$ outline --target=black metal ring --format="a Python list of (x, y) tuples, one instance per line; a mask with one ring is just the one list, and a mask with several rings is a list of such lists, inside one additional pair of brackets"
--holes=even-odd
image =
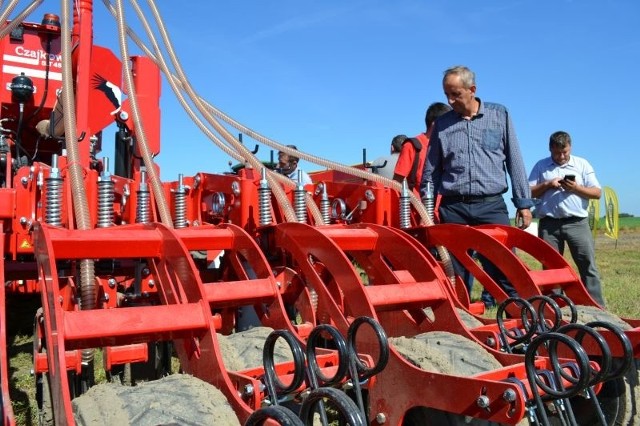
[(560, 293), (551, 293), (547, 296), (554, 300), (558, 299), (564, 302), (564, 305), (568, 307), (570, 311), (571, 316), (569, 322), (572, 323), (577, 323), (578, 317), (577, 307), (573, 301), (568, 297), (564, 294)]
[[(365, 380), (381, 372), (386, 366), (388, 362), (390, 354), (389, 345), (387, 335), (383, 328), (377, 321), (370, 317), (364, 316), (355, 319), (351, 324), (348, 330), (347, 337), (347, 344), (349, 355), (355, 363), (360, 380)], [(358, 358), (357, 354), (356, 337), (358, 331), (361, 325), (367, 323), (373, 330), (377, 338), (379, 351), (377, 360), (372, 368), (370, 368)]]
[[(527, 349), (525, 356), (525, 364), (527, 375), (534, 397), (540, 397), (536, 390), (538, 386), (547, 394), (542, 399), (570, 398), (580, 392), (589, 385), (590, 377), (590, 369), (588, 357), (583, 347), (572, 338), (566, 335), (554, 332), (550, 332), (541, 335), (532, 340)], [(577, 378), (572, 377), (570, 381), (573, 386), (566, 390), (559, 379), (560, 391), (549, 386), (539, 378), (535, 366), (535, 361), (538, 348), (542, 345), (548, 343), (549, 356), (553, 370), (557, 378), (559, 375), (559, 370), (563, 368), (560, 364), (557, 352), (558, 343), (561, 343), (568, 347), (574, 354), (579, 373)]]
[[(512, 346), (525, 342), (529, 342), (536, 332), (538, 320), (537, 314), (533, 305), (523, 298), (517, 297), (510, 297), (499, 305), (496, 315), (497, 323), (499, 329), (500, 335), (506, 350), (511, 353)], [(524, 335), (519, 335), (507, 329), (504, 325), (504, 315), (508, 306), (512, 304), (520, 307), (520, 315), (523, 327), (525, 331)], [(508, 343), (511, 339), (511, 344)]]
[[(585, 335), (589, 335), (596, 343), (600, 350), (600, 371), (595, 371), (590, 366), (591, 374), (591, 379), (588, 385), (592, 386), (600, 382), (605, 380), (611, 370), (612, 362), (611, 352), (609, 347), (603, 336), (591, 327), (583, 324), (572, 323), (561, 326), (557, 331), (559, 333), (568, 334), (573, 331), (575, 331), (575, 335), (571, 335), (579, 344), (583, 343)], [(568, 374), (561, 370), (560, 370), (563, 377), (567, 379)]]
[(584, 325), (594, 328), (603, 328), (608, 330), (614, 334), (620, 341), (623, 351), (622, 364), (614, 370), (610, 371), (605, 380), (610, 380), (624, 376), (633, 363), (634, 358), (632, 345), (629, 338), (620, 327), (609, 322), (601, 321), (592, 321)]
[[(294, 391), (300, 387), (304, 382), (305, 376), (305, 362), (304, 353), (299, 341), (289, 330), (275, 330), (269, 334), (265, 341), (263, 349), (263, 355), (264, 379), (267, 390), (272, 400), (272, 404), (277, 405), (278, 393), (289, 393)], [(293, 355), (294, 373), (290, 384), (286, 385), (281, 382), (275, 370), (274, 352), (276, 343), (279, 338), (283, 338), (289, 346)]]
[[(537, 301), (541, 301), (537, 308), (538, 319), (539, 333), (554, 332), (562, 325), (562, 313), (559, 306), (556, 301), (549, 297), (544, 295), (536, 295), (529, 298), (528, 301), (533, 304)], [(555, 316), (551, 327), (548, 327), (545, 320), (545, 309), (547, 305), (551, 308)]]
[[(317, 326), (312, 330), (307, 339), (306, 353), (309, 370), (309, 378), (313, 388), (320, 386), (332, 386), (338, 383), (344, 379), (348, 371), (349, 362), (349, 355), (345, 339), (335, 327), (328, 324), (322, 324)], [(336, 372), (333, 377), (328, 377), (323, 374), (317, 360), (316, 351), (323, 333), (329, 334), (333, 340), (334, 349), (338, 352), (338, 367)]]

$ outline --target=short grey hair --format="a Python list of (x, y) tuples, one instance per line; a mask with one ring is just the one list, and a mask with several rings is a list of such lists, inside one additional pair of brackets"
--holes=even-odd
[(454, 66), (444, 71), (443, 84), (447, 77), (451, 75), (456, 75), (460, 77), (462, 83), (465, 88), (469, 88), (475, 85), (475, 73), (467, 67), (458, 65), (460, 66)]

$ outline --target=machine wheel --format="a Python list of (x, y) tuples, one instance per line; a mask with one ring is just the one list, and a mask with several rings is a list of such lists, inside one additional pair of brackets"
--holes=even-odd
[(456, 308), (456, 312), (460, 318), (467, 329), (473, 329), (484, 325), (483, 323), (467, 311), (461, 308)]
[[(229, 360), (231, 364), (236, 367), (236, 371), (249, 368), (254, 368), (263, 365), (263, 349), (265, 341), (273, 329), (268, 327), (255, 327), (244, 331), (238, 332), (225, 337), (221, 340), (226, 340), (225, 346), (230, 346), (234, 349), (230, 352), (237, 357), (235, 361)], [(275, 344), (274, 358), (275, 364), (292, 360), (293, 358), (288, 345), (283, 339), (279, 339)], [(226, 366), (228, 357), (223, 352), (223, 356)], [(234, 370), (230, 366), (229, 370)]]
[[(594, 321), (602, 321), (611, 323), (625, 330), (631, 329), (630, 325), (617, 316), (609, 312), (593, 306), (578, 305), (576, 306), (578, 317), (578, 323), (582, 324)], [(568, 307), (562, 308), (563, 319), (568, 320), (570, 317), (570, 312)]]
[(152, 425), (168, 423), (186, 425), (212, 424), (219, 425), (241, 425), (232, 408), (221, 391), (209, 384), (189, 375), (175, 374), (156, 381), (144, 383), (134, 387), (121, 386), (107, 383), (95, 386), (86, 393), (72, 401), (75, 422), (79, 425), (108, 424), (147, 424)]
[[(606, 382), (598, 395), (598, 399), (608, 423), (615, 426), (640, 425), (640, 389), (638, 385), (640, 381), (640, 364), (637, 360), (634, 362), (635, 368), (630, 368), (625, 377)], [(586, 323), (594, 321), (602, 321), (611, 323), (618, 326), (624, 330), (628, 330), (632, 327), (616, 315), (593, 306), (576, 305), (578, 316), (578, 323)], [(589, 402), (580, 397), (574, 397), (571, 401), (579, 424), (590, 424), (596, 421), (589, 416), (591, 411)], [(567, 307), (562, 309), (564, 317), (568, 318), (570, 314)], [(585, 406), (585, 410), (580, 409)]]
[(422, 334), (410, 339), (403, 337), (389, 339), (395, 345), (397, 350), (410, 362), (422, 369), (429, 371), (458, 376), (467, 376), (482, 372), (503, 367), (492, 355), (479, 344), (462, 336), (446, 332), (437, 331)]
[[(423, 334), (411, 338), (399, 337), (389, 339), (398, 351), (410, 362), (420, 368), (429, 371), (452, 375), (466, 376), (493, 369), (500, 368), (501, 364), (487, 351), (480, 345), (464, 337), (450, 333), (437, 331)], [(489, 426), (497, 424), (485, 420), (468, 418), (457, 414), (445, 412), (425, 407), (417, 407), (408, 411), (403, 420), (403, 426), (434, 426), (438, 425), (451, 426), (473, 425), (478, 426)]]

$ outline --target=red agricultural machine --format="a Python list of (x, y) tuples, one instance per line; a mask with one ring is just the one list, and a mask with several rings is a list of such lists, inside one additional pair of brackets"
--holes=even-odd
[[(515, 228), (433, 225), (426, 206), (403, 186), (361, 169), (338, 164), (283, 146), (240, 124), (198, 96), (176, 58), (166, 31), (161, 31), (163, 49), (148, 25), (147, 16), (163, 29), (163, 21), (153, 1), (144, 12), (134, 0), (130, 3), (147, 30), (148, 46), (127, 26), (121, 1), (104, 3), (117, 21), (120, 55), (93, 43), (93, 1), (64, 1), (62, 14), (45, 14), (40, 24), (27, 21), (39, 1), (9, 19), (18, 2), (10, 2), (2, 12), (0, 39), (3, 90), (0, 96), (0, 220), (3, 261), (0, 271), (0, 416), (6, 426), (18, 423), (7, 346), (7, 324), (13, 305), (8, 301), (35, 296), (40, 304), (33, 312), (33, 379), (39, 424), (342, 424), (360, 425), (639, 424), (636, 359), (640, 356), (638, 320), (622, 320), (597, 307), (565, 260), (539, 239)], [(159, 98), (162, 75), (196, 124), (221, 150), (245, 165), (232, 173), (201, 173), (165, 183), (159, 180), (160, 128)], [(314, 184), (305, 186), (269, 169), (229, 131), (231, 127), (263, 144), (328, 168), (312, 174)], [(452, 254), (502, 303), (494, 320), (481, 316), (451, 268)], [(473, 260), (470, 251), (481, 253), (500, 268), (522, 296), (510, 299)], [(102, 156), (102, 135), (113, 128), (114, 157)], [(534, 270), (515, 253), (525, 252), (541, 265)], [(135, 41), (143, 55), (129, 55), (129, 39)]]

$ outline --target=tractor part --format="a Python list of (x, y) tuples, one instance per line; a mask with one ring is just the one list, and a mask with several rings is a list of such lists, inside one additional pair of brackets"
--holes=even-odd
[[(35, 226), (36, 255), (42, 278), (43, 325), (47, 348), (45, 369), (47, 379), (55, 421), (73, 424), (72, 396), (66, 372), (72, 368), (79, 372), (81, 356), (74, 356), (75, 352), (96, 347), (115, 347), (153, 340), (165, 341), (173, 340), (183, 371), (209, 383), (221, 390), (240, 418), (245, 419), (252, 410), (242, 401), (224, 368), (217, 345), (215, 323), (204, 289), (188, 252), (178, 236), (159, 224), (121, 226), (84, 231), (74, 231), (40, 225)], [(58, 267), (90, 254), (92, 259), (146, 259), (155, 281), (159, 304), (127, 308), (79, 310), (74, 306), (75, 278)], [(229, 242), (229, 233), (222, 230), (218, 239)], [(164, 318), (173, 318), (169, 323)]]

